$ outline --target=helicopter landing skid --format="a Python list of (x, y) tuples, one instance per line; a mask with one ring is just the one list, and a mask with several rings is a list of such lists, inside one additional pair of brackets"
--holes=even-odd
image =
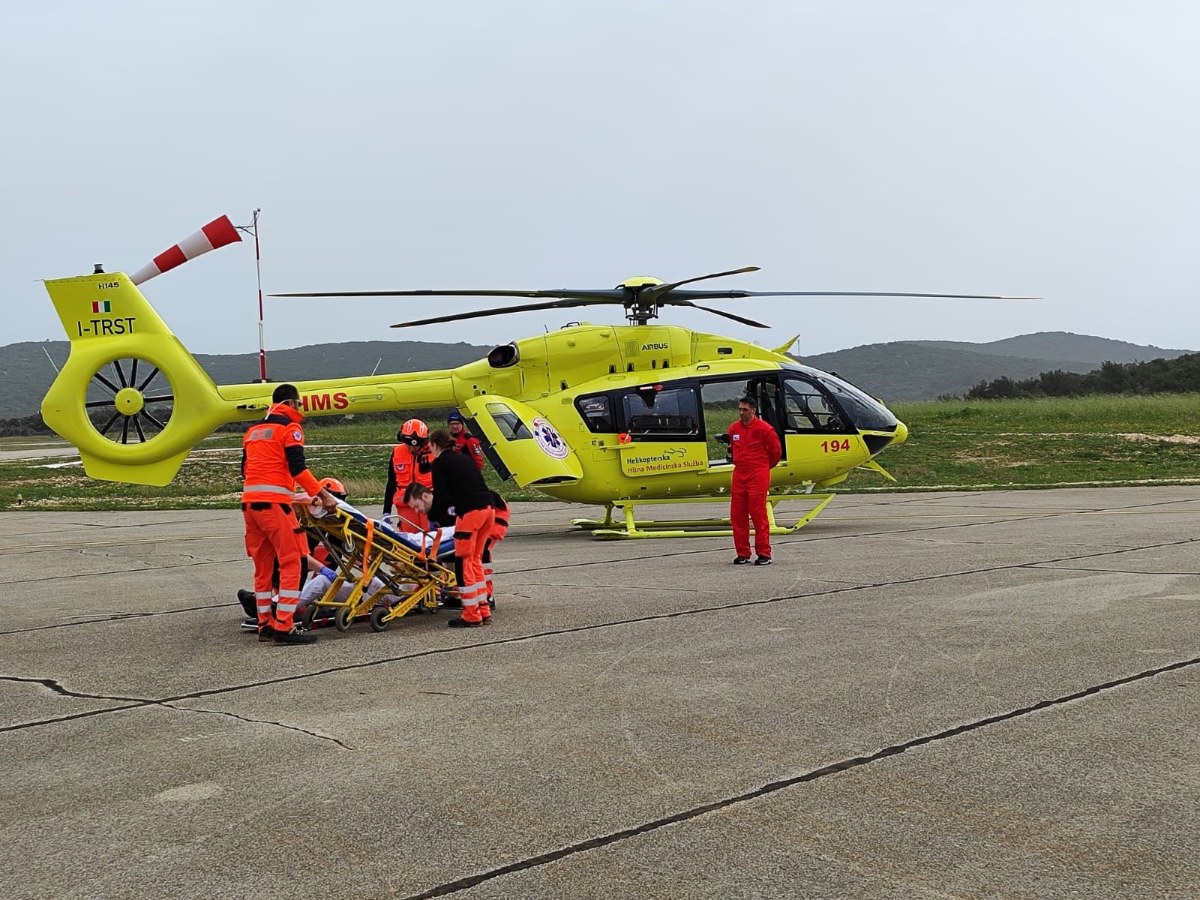
[[(719, 502), (720, 498), (702, 498), (682, 498), (672, 499), (615, 501), (607, 506), (604, 521), (576, 519), (571, 523), (591, 532), (594, 538), (604, 540), (629, 539), (697, 537), (723, 537), (732, 535), (730, 518), (675, 520), (636, 520), (634, 512), (637, 505), (669, 505), (690, 503)], [(767, 512), (771, 535), (785, 535), (795, 533), (814, 519), (836, 495), (831, 494), (768, 494), (767, 499)], [(806, 501), (816, 504), (792, 525), (781, 525), (776, 521), (775, 506), (782, 501)], [(613, 516), (614, 507), (623, 511), (624, 528), (620, 527), (622, 523)]]

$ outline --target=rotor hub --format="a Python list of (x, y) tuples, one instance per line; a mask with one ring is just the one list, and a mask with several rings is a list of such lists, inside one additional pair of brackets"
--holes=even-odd
[(124, 387), (118, 391), (115, 397), (115, 405), (117, 410), (126, 416), (133, 416), (141, 412), (145, 405), (144, 395), (135, 387)]

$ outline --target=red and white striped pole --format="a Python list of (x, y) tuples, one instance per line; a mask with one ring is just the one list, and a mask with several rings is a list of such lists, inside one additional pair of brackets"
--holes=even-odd
[(255, 240), (256, 271), (257, 279), (259, 320), (258, 325), (259, 349), (260, 380), (263, 384), (267, 381), (266, 357), (265, 349), (263, 293), (261, 283), (261, 260), (258, 230), (258, 221), (261, 208), (256, 208), (253, 213), (252, 228)]

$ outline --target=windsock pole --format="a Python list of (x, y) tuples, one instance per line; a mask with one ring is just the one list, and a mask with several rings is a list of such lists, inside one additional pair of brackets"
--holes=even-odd
[(261, 208), (256, 208), (252, 214), (252, 223), (247, 226), (236, 226), (238, 230), (252, 235), (255, 240), (255, 251), (258, 297), (258, 326), (260, 383), (266, 383), (267, 377), (264, 329), (264, 312), (263, 295), (261, 283), (261, 257), (258, 230), (258, 222)]
[(258, 311), (259, 315), (258, 326), (259, 348), (260, 380), (263, 384), (267, 382), (266, 356), (265, 349), (263, 293), (261, 283), (261, 260), (257, 222), (262, 209), (256, 208), (253, 213), (253, 220), (252, 225), (255, 242), (256, 270), (258, 295)]

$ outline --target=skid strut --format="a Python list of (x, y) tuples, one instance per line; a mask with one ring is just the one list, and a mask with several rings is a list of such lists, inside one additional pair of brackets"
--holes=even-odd
[[(640, 520), (635, 517), (635, 507), (650, 506), (722, 502), (720, 497), (647, 500), (625, 500), (609, 503), (603, 520), (576, 519), (571, 523), (592, 532), (593, 537), (604, 540), (625, 539), (700, 537), (722, 537), (733, 535), (729, 517), (704, 519)], [(836, 495), (807, 493), (803, 494), (767, 494), (767, 512), (771, 535), (785, 535), (795, 533), (814, 519)], [(780, 525), (776, 517), (776, 505), (785, 502), (807, 501), (813, 505), (795, 524)], [(614, 519), (614, 509), (619, 510), (623, 523)]]

